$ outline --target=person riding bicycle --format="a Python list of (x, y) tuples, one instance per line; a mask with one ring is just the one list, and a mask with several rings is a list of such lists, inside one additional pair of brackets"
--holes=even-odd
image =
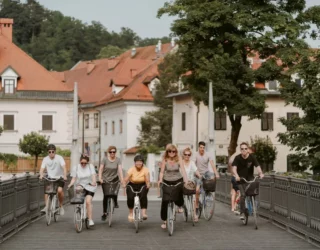
[[(180, 182), (187, 182), (187, 178), (185, 170), (182, 161), (178, 155), (177, 149), (173, 144), (168, 144), (162, 161), (159, 184), (163, 182), (169, 185), (174, 185)], [(167, 211), (168, 206), (169, 202), (166, 198), (167, 194), (166, 194), (163, 189), (163, 193), (161, 207), (161, 219), (164, 221), (160, 228), (166, 229)], [(176, 197), (175, 203), (178, 207), (182, 207), (184, 203), (183, 194), (183, 185), (175, 187), (178, 189), (175, 191), (177, 197)], [(180, 213), (184, 210), (179, 210)]]
[[(109, 153), (102, 160), (99, 171), (99, 180), (103, 188), (104, 185), (108, 185), (110, 184), (106, 182), (112, 182), (112, 183), (116, 182), (120, 180), (122, 184), (123, 182), (123, 174), (122, 170), (121, 161), (116, 155), (117, 150), (115, 146), (110, 146), (107, 151)], [(106, 220), (107, 216), (106, 211), (107, 213), (107, 204), (108, 198), (109, 198), (107, 194), (104, 194), (103, 203), (103, 214), (101, 218), (104, 222)], [(115, 206), (115, 208), (119, 208), (118, 203), (117, 195), (113, 195), (111, 196), (114, 200)], [(105, 190), (105, 188), (102, 189)]]
[(265, 176), (264, 175), (259, 164), (254, 155), (250, 154), (248, 150), (249, 150), (249, 145), (245, 142), (241, 142), (240, 147), (241, 153), (235, 157), (235, 158), (232, 164), (233, 168), (233, 173), (237, 181), (241, 196), (240, 199), (240, 219), (244, 221), (245, 201), (245, 189), (248, 184), (243, 181), (241, 181), (241, 178), (245, 178), (248, 182), (254, 179), (254, 167), (256, 168), (261, 179)]
[[(214, 177), (219, 178), (220, 178), (220, 176), (217, 170), (212, 158), (207, 151), (206, 153), (205, 150), (205, 146), (206, 146), (205, 142), (201, 141), (200, 141), (198, 145), (198, 151), (195, 155), (195, 163), (200, 174), (204, 179), (214, 179)], [(199, 203), (200, 187), (202, 184), (202, 178), (196, 178), (197, 185), (196, 196), (196, 209), (198, 215), (199, 206)], [(209, 162), (210, 164), (213, 172), (212, 173), (209, 169)]]
[[(201, 178), (201, 176), (194, 162), (195, 161), (190, 160), (192, 153), (191, 149), (188, 147), (184, 149), (182, 153), (183, 163), (184, 169), (185, 169), (188, 181), (194, 183), (196, 186), (196, 182), (195, 177), (197, 176), (200, 180)], [(194, 211), (194, 221), (196, 222), (198, 221), (198, 217), (195, 210)], [(194, 201), (195, 203), (195, 200)]]
[(80, 164), (78, 164), (76, 168), (74, 168), (71, 174), (72, 178), (73, 177), (69, 185), (68, 184), (68, 189), (71, 188), (76, 182), (76, 186), (81, 185), (84, 189), (85, 202), (87, 209), (87, 215), (89, 222), (89, 226), (94, 226), (94, 223), (92, 219), (92, 200), (94, 196), (97, 187), (96, 180), (96, 173), (93, 165), (89, 163), (89, 157), (84, 155), (83, 154), (80, 158)]
[[(148, 203), (147, 196), (150, 186), (150, 181), (149, 172), (148, 168), (144, 164), (144, 158), (140, 155), (136, 155), (134, 158), (135, 165), (127, 171), (127, 175), (124, 180), (124, 184), (128, 183), (134, 191), (139, 192), (143, 186), (147, 186), (143, 189), (139, 195), (142, 212), (142, 217), (145, 221), (148, 217), (146, 212)], [(129, 222), (133, 222), (133, 215), (134, 201), (135, 193), (133, 193), (130, 187), (127, 187), (127, 205), (129, 209), (129, 213), (128, 218)]]
[[(57, 179), (63, 177), (64, 181), (58, 181), (58, 191), (57, 189), (59, 204), (59, 213), (62, 217), (64, 214), (63, 202), (64, 200), (64, 194), (63, 190), (65, 182), (63, 182), (67, 180), (67, 174), (66, 165), (64, 160), (62, 156), (56, 154), (56, 146), (53, 144), (49, 144), (47, 147), (48, 152), (48, 156), (45, 157), (42, 162), (40, 170), (40, 177), (39, 175), (40, 180), (42, 180), (44, 176), (44, 170), (46, 170), (48, 178), (51, 179)], [(48, 197), (47, 193), (46, 195), (45, 193), (45, 206), (41, 211), (42, 213), (46, 213), (47, 208), (46, 204)]]

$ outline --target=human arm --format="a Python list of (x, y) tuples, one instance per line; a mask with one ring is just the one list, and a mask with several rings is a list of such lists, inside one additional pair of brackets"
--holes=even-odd
[(240, 181), (240, 178), (237, 172), (237, 166), (232, 166), (233, 175), (235, 176), (236, 180), (236, 181)]
[(165, 159), (163, 159), (161, 165), (161, 167), (159, 179), (159, 183), (162, 183), (163, 182), (163, 178), (165, 167)]
[(179, 162), (180, 170), (182, 174), (184, 182), (187, 183), (188, 179), (187, 176), (183, 163), (182, 159), (179, 157)]
[(123, 187), (125, 187), (129, 181), (132, 174), (132, 168), (130, 168), (127, 172), (126, 176), (123, 180)]
[(220, 176), (217, 170), (215, 163), (214, 164), (213, 160), (210, 160), (210, 164), (215, 175), (218, 180), (220, 177)]
[(76, 182), (76, 177), (73, 177), (71, 180), (70, 184), (68, 186), (68, 190), (73, 184), (74, 186), (75, 180)]
[(123, 176), (122, 165), (120, 164), (118, 164), (118, 174), (120, 178), (120, 182), (124, 184), (124, 180)]
[(145, 174), (145, 179), (146, 185), (149, 190), (150, 187), (150, 175), (149, 171), (146, 171)]
[(91, 184), (92, 186), (96, 186), (97, 185), (96, 182), (96, 172), (94, 167), (91, 163), (90, 165), (91, 177), (92, 181)]
[(99, 180), (101, 184), (103, 183), (102, 174), (104, 166), (103, 162), (101, 165), (100, 163), (99, 174)]

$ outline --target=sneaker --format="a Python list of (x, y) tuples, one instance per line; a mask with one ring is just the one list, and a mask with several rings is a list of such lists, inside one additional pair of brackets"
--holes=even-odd
[(103, 214), (101, 217), (102, 222), (103, 221), (106, 221), (107, 217), (107, 214)]
[(44, 214), (46, 214), (47, 208), (45, 206), (40, 212)]
[(119, 205), (117, 204), (115, 204), (115, 208), (119, 208)]
[(94, 226), (94, 224), (93, 220), (89, 220), (89, 225), (90, 227)]
[(64, 208), (61, 206), (59, 210), (59, 214), (62, 216), (63, 216), (65, 212), (64, 213)]
[(240, 220), (245, 220), (244, 214), (242, 212), (240, 215)]

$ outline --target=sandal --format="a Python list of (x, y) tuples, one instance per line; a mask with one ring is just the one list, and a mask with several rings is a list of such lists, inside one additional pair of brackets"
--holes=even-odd
[(166, 229), (166, 222), (163, 222), (163, 224), (161, 226), (162, 229)]
[(198, 216), (196, 214), (194, 217), (194, 221), (193, 219), (194, 222), (198, 222)]
[(179, 213), (183, 213), (184, 212), (183, 208), (179, 207), (178, 212)]
[(131, 215), (128, 216), (128, 221), (131, 222), (133, 222), (133, 216)]
[(147, 220), (148, 218), (148, 216), (147, 215), (143, 215), (143, 220)]

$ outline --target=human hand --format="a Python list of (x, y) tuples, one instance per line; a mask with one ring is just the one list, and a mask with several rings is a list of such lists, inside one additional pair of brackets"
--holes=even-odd
[(218, 174), (216, 174), (216, 179), (220, 179), (220, 175)]
[(236, 178), (236, 181), (240, 181), (240, 177), (238, 176), (234, 177)]
[(264, 174), (262, 173), (259, 175), (261, 179), (264, 177)]
[(102, 185), (103, 183), (103, 181), (101, 177), (99, 180)]

